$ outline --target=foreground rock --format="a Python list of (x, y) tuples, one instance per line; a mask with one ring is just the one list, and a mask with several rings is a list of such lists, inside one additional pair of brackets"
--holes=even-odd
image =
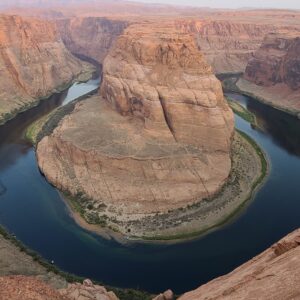
[(65, 47), (56, 31), (54, 25), (48, 22), (14, 16), (10, 16), (0, 15), (0, 41), (1, 45), (0, 54), (0, 67), (1, 71), (0, 78), (0, 124), (15, 116), (19, 112), (25, 110), (36, 104), (39, 99), (50, 95), (56, 91), (61, 90), (69, 83), (81, 74), (86, 74), (80, 79), (86, 79), (92, 70), (91, 66), (75, 58)]
[(65, 298), (71, 300), (119, 300), (119, 298), (111, 291), (108, 292), (103, 286), (95, 285), (93, 284), (91, 280), (87, 279), (83, 281), (83, 284), (77, 283), (67, 285), (69, 286), (65, 289), (59, 290), (60, 295), (61, 295)]
[(196, 290), (185, 294), (178, 299), (182, 300), (200, 300), (204, 299), (208, 300), (217, 299), (231, 300), (246, 299), (271, 300), (298, 299), (300, 294), (300, 228), (284, 238), (261, 254), (246, 263), (227, 275), (218, 278), (202, 286)]
[(300, 111), (300, 31), (295, 32), (283, 32), (279, 34), (271, 34), (266, 37), (261, 47), (255, 54), (254, 58), (250, 60), (247, 66), (244, 78), (239, 81), (237, 85), (241, 90), (269, 104), (297, 115)]
[[(58, 289), (61, 288), (65, 288), (67, 284), (65, 279), (53, 273), (48, 271), (45, 267), (42, 266), (30, 256), (23, 251), (19, 251), (21, 250), (9, 240), (5, 239), (0, 233), (0, 276), (20, 275), (29, 276), (43, 281), (54, 288)], [(0, 292), (2, 289), (0, 287)]]
[[(230, 152), (233, 133), (233, 114), (223, 97), (221, 85), (212, 72), (211, 68), (197, 49), (191, 36), (177, 32), (173, 25), (165, 24), (163, 29), (152, 23), (131, 26), (120, 36), (104, 61), (101, 95), (80, 103), (71, 115), (63, 119), (51, 135), (46, 137), (38, 144), (37, 155), (40, 168), (51, 183), (74, 196), (81, 196), (81, 204), (89, 202), (90, 214), (89, 221), (104, 224), (107, 219), (125, 219), (130, 220), (186, 206), (211, 196), (218, 192), (228, 178), (231, 167)], [(100, 220), (98, 212), (103, 212)]]
[(0, 277), (0, 299), (5, 300), (33, 300), (31, 299), (38, 300), (70, 300), (68, 298), (64, 297), (56, 290), (42, 281), (39, 280), (33, 277), (19, 276), (8, 276), (6, 277)]
[(0, 277), (0, 299), (3, 300), (120, 300), (112, 291), (108, 292), (103, 286), (95, 285), (89, 280), (85, 280), (82, 284), (79, 283), (69, 284), (67, 288), (63, 289), (55, 289), (44, 282), (34, 277), (20, 275), (10, 276)]

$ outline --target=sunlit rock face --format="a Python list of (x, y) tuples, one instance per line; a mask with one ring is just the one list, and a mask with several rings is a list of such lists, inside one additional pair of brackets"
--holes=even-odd
[(207, 63), (202, 53), (197, 49), (192, 36), (177, 30), (171, 24), (162, 29), (150, 24), (132, 25), (117, 41), (104, 61), (103, 78), (101, 89), (101, 94), (111, 105), (117, 111), (123, 115), (131, 115), (143, 120), (145, 128), (154, 132), (171, 134), (176, 141), (190, 144), (206, 150), (221, 151), (229, 152), (233, 125), (232, 113), (223, 98), (223, 93), (220, 83), (213, 74), (211, 67)]

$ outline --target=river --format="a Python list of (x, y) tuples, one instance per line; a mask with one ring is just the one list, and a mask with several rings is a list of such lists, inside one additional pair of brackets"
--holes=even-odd
[(300, 226), (300, 120), (273, 109), (241, 95), (229, 94), (256, 115), (260, 129), (254, 128), (236, 115), (236, 127), (251, 136), (267, 153), (271, 166), (271, 171), (267, 181), (246, 208), (228, 224), (201, 238), (191, 241), (173, 245), (134, 244), (129, 246), (123, 246), (113, 241), (106, 240), (79, 227), (68, 214), (68, 210), (56, 189), (51, 186), (39, 172), (33, 147), (24, 138), (24, 130), (32, 122), (57, 106), (62, 105), (98, 86), (100, 80), (93, 80), (86, 83), (75, 84), (67, 91), (42, 102), (39, 106), (19, 115), (0, 128), (0, 223), (26, 245), (48, 260), (53, 260), (57, 266), (66, 271), (100, 281), (106, 284), (122, 287), (140, 288), (154, 293), (163, 291), (170, 288), (179, 293), (192, 289), (218, 276), (225, 274), (262, 251), (291, 231)]

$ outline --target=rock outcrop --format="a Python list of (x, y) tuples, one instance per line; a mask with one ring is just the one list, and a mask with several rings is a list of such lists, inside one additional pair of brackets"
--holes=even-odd
[(91, 72), (91, 66), (75, 58), (65, 47), (55, 29), (55, 26), (49, 22), (32, 19), (22, 18), (18, 16), (10, 16), (0, 15), (0, 44), (1, 42), (0, 54), (0, 124), (11, 118), (20, 111), (27, 109), (36, 103), (40, 99), (47, 96), (60, 89), (84, 72)]
[(56, 290), (42, 281), (39, 280), (33, 277), (23, 276), (8, 276), (6, 277), (0, 277), (0, 299), (5, 300), (33, 300), (31, 299), (40, 300), (69, 300), (68, 298), (64, 297)]
[(211, 68), (196, 47), (193, 38), (176, 30), (173, 24), (163, 24), (144, 23), (130, 26), (117, 40), (104, 61), (103, 80), (101, 87), (101, 97), (97, 96), (78, 104), (72, 114), (64, 118), (50, 136), (46, 136), (37, 146), (37, 155), (40, 169), (54, 185), (75, 195), (85, 195), (81, 205), (89, 204), (91, 220), (108, 219), (117, 222), (121, 220), (130, 220), (186, 206), (211, 196), (218, 192), (228, 178), (231, 167), (230, 151), (233, 132), (233, 114), (223, 97), (221, 85), (212, 72)]
[(103, 75), (103, 81), (101, 87), (101, 96), (107, 100), (114, 109), (124, 116), (133, 116), (142, 120), (145, 129), (163, 134), (172, 139), (170, 133), (175, 141), (190, 144), (206, 150), (229, 152), (231, 141), (233, 124), (231, 111), (224, 100), (220, 83), (213, 74), (202, 53), (197, 50), (191, 36), (175, 30), (172, 25), (161, 28), (155, 28), (156, 24), (138, 24), (130, 27), (117, 41), (104, 62)]
[(115, 293), (111, 291), (107, 291), (105, 287), (98, 285), (94, 284), (91, 280), (87, 279), (86, 280), (85, 279), (81, 285), (81, 283), (77, 283), (69, 284), (67, 288), (59, 290), (59, 294), (63, 296), (63, 299), (74, 300), (119, 300), (119, 299), (115, 294)]
[(253, 59), (249, 61), (246, 69), (244, 78), (258, 85), (267, 87), (282, 83), (286, 84), (290, 89), (295, 90), (300, 89), (300, 32), (291, 33), (289, 32), (285, 32), (280, 34), (269, 34), (264, 40), (262, 45), (255, 54)]
[(198, 47), (205, 56), (207, 60), (213, 67), (214, 73), (227, 73), (244, 72), (244, 71), (249, 60), (253, 57), (253, 53), (259, 48), (266, 34), (277, 30), (274, 25), (247, 22), (247, 18), (244, 22), (235, 21), (233, 17), (233, 21), (225, 20), (217, 20), (213, 21), (205, 20), (200, 20), (196, 21), (192, 20), (181, 20), (176, 22), (178, 28), (187, 33), (194, 34)]
[(82, 55), (93, 59), (100, 63), (102, 63), (113, 43), (119, 35), (121, 35), (128, 23), (127, 21), (97, 17), (62, 19), (56, 21), (57, 27), (67, 48), (73, 53), (78, 55)]
[(267, 300), (298, 299), (300, 294), (300, 231), (299, 229), (284, 238), (261, 254), (239, 267), (229, 274), (213, 280), (193, 291), (185, 294), (178, 299), (180, 300), (211, 300), (215, 299), (230, 300), (250, 299)]
[(20, 275), (13, 276), (8, 276), (0, 277), (0, 299), (3, 300), (70, 300), (120, 300), (112, 291), (107, 291), (103, 286), (95, 285), (88, 279), (84, 280), (82, 284), (78, 283), (69, 284), (67, 288), (63, 289), (56, 289), (35, 277)]
[(275, 106), (293, 113), (299, 113), (300, 109), (300, 102), (299, 98), (300, 94), (300, 31), (294, 32), (284, 32), (268, 35), (264, 40), (262, 45), (248, 64), (243, 79), (238, 82), (238, 87), (245, 92), (251, 93), (258, 98)]

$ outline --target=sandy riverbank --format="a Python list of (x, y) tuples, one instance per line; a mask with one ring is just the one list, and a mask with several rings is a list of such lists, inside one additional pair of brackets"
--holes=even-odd
[(300, 91), (293, 91), (289, 89), (285, 86), (278, 84), (274, 86), (268, 87), (259, 86), (244, 79), (239, 76), (233, 76), (232, 78), (228, 78), (223, 81), (223, 85), (226, 90), (236, 92), (250, 97), (258, 101), (277, 109), (300, 118)]

